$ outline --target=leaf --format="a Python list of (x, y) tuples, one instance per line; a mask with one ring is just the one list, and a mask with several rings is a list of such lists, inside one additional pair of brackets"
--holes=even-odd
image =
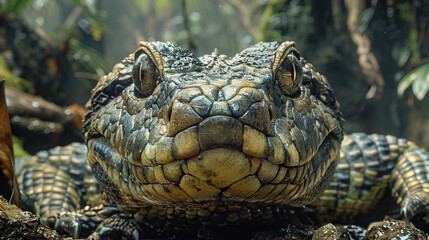
[(13, 136), (12, 137), (12, 141), (13, 143), (14, 155), (16, 159), (29, 156), (31, 155), (23, 148), (22, 144), (18, 138), (19, 137)]
[(417, 67), (404, 76), (401, 80), (398, 85), (398, 89), (397, 91), (399, 96), (402, 97), (406, 89), (412, 85), (412, 89), (415, 96), (420, 100), (422, 100), (426, 94), (429, 89), (429, 63), (425, 64)]
[(359, 25), (359, 32), (364, 32), (374, 15), (374, 8), (370, 7), (362, 11), (362, 12), (359, 17), (358, 21)]
[(1, 4), (1, 8), (8, 14), (13, 14), (18, 15), (24, 10), (31, 4), (32, 4), (34, 0), (6, 0), (5, 2)]
[(72, 0), (75, 4), (81, 7), (89, 16), (97, 21), (101, 21), (101, 20), (98, 15), (94, 12), (81, 0)]
[(92, 33), (94, 40), (99, 41), (100, 41), (103, 30), (104, 30), (108, 31), (109, 29), (105, 25), (102, 20), (107, 16), (107, 12), (105, 11), (92, 9), (82, 0), (72, 0), (76, 5), (82, 8), (84, 12), (86, 12), (90, 17), (91, 18), (90, 25), (93, 32)]
[(79, 42), (79, 41), (75, 39), (70, 39), (70, 53), (76, 61), (78, 61), (88, 72), (93, 73), (97, 73), (98, 77), (100, 77), (106, 74), (110, 71), (111, 64), (107, 61), (103, 55), (96, 50)]
[(89, 24), (92, 30), (91, 34), (94, 40), (96, 41), (100, 41), (102, 36), (103, 30), (101, 24), (100, 26), (100, 22), (93, 19), (90, 19)]
[(410, 47), (402, 42), (396, 42), (392, 48), (392, 55), (393, 59), (397, 62), (398, 66), (405, 66), (403, 65), (407, 62), (411, 55), (411, 51)]
[(429, 89), (429, 64), (428, 64), (421, 66), (423, 67), (422, 72), (418, 75), (413, 84), (412, 87), (413, 92), (420, 101), (424, 98), (426, 94)]

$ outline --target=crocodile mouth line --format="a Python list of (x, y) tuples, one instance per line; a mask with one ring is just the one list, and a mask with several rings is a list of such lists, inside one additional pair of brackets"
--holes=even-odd
[[(242, 152), (249, 157), (253, 157), (267, 160), (274, 164), (290, 167), (299, 167), (313, 160), (319, 150), (325, 148), (326, 142), (331, 139), (336, 139), (340, 142), (340, 136), (333, 131), (329, 132), (317, 146), (315, 150), (310, 152), (305, 158), (296, 149), (290, 150), (286, 144), (285, 146), (277, 136), (270, 136), (263, 132), (248, 125), (240, 123), (232, 117), (220, 116), (215, 117), (221, 117), (233, 122), (219, 121), (227, 127), (221, 128), (215, 120), (216, 125), (212, 126), (203, 122), (195, 126), (188, 127), (169, 139), (173, 140), (153, 144), (147, 143), (143, 149), (127, 149), (128, 152), (132, 152), (134, 154), (125, 154), (119, 149), (115, 145), (110, 137), (114, 135), (107, 136), (103, 134), (96, 129), (91, 129), (86, 136), (87, 142), (97, 139), (105, 138), (111, 145), (110, 149), (114, 150), (119, 155), (132, 164), (147, 167), (152, 167), (194, 157), (198, 157), (207, 150), (219, 148), (231, 148)], [(156, 148), (159, 145), (171, 152), (165, 160), (161, 161), (154, 159), (148, 160), (136, 159), (135, 155), (139, 157), (145, 158), (147, 146)], [(213, 116), (208, 119), (213, 119)]]
[[(259, 157), (249, 152), (245, 151), (249, 149), (244, 150), (240, 144), (238, 147), (232, 144), (224, 143), (216, 143), (216, 142), (212, 144), (199, 151), (195, 154), (189, 156), (186, 159), (199, 156), (206, 151), (211, 149), (222, 148), (228, 148), (236, 150), (241, 151), (249, 157)], [(331, 131), (324, 139), (313, 154), (304, 161), (297, 165), (288, 167), (298, 167), (306, 164), (309, 162), (313, 161), (315, 157), (321, 149), (324, 149), (328, 143), (334, 142), (335, 139), (337, 143), (340, 142), (339, 137)], [(107, 141), (101, 144), (106, 145), (110, 145), (110, 147), (106, 148), (116, 152), (116, 154), (121, 155), (111, 143), (109, 138), (97, 131), (90, 131), (87, 137), (87, 142), (100, 141), (101, 139), (105, 139)], [(207, 132), (203, 132), (199, 135), (213, 135), (215, 134)], [(173, 161), (183, 160), (181, 158), (177, 158)], [(122, 156), (126, 161), (127, 157)], [(155, 164), (158, 165), (164, 165), (162, 164)]]

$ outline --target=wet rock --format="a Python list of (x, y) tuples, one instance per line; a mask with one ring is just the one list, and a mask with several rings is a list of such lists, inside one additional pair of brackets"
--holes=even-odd
[(295, 240), (310, 240), (313, 234), (316, 229), (316, 227), (300, 224), (302, 225), (289, 225), (286, 227), (278, 231), (258, 232), (250, 239), (252, 240), (290, 240), (288, 239)]
[(367, 229), (356, 225), (335, 225), (339, 234), (341, 240), (359, 240), (364, 239), (367, 233)]
[(340, 240), (339, 235), (336, 228), (333, 224), (330, 223), (321, 227), (315, 231), (312, 237), (312, 240)]
[(41, 223), (40, 219), (29, 212), (23, 211), (14, 205), (9, 204), (4, 198), (0, 196), (0, 239), (62, 239), (59, 235), (43, 224)]
[(383, 220), (385, 221), (372, 223), (369, 227), (370, 228), (364, 240), (370, 240), (374, 239), (381, 240), (386, 240), (390, 239), (394, 240), (413, 239), (423, 240), (427, 239), (426, 234), (422, 231), (416, 228), (407, 225), (403, 222), (394, 220)]
[(309, 225), (301, 224), (295, 225), (291, 224), (284, 228), (280, 230), (276, 231), (258, 232), (253, 235), (252, 240), (284, 240), (293, 239), (298, 240), (329, 239), (352, 240), (360, 240), (364, 239), (367, 232), (367, 229), (354, 225), (334, 225), (330, 223), (319, 228)]

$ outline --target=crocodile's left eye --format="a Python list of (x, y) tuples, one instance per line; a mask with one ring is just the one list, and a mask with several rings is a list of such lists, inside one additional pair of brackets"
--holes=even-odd
[(279, 87), (284, 94), (291, 97), (296, 97), (299, 93), (299, 89), (302, 82), (303, 74), (302, 65), (299, 60), (299, 56), (297, 52), (291, 51), (283, 60), (278, 67), (277, 71), (275, 75), (276, 80)]
[(160, 75), (158, 68), (149, 56), (145, 54), (143, 50), (138, 50), (134, 55), (135, 62), (133, 68), (132, 72), (132, 76), (133, 82), (135, 86), (135, 91), (139, 97), (147, 97), (152, 94), (157, 85)]

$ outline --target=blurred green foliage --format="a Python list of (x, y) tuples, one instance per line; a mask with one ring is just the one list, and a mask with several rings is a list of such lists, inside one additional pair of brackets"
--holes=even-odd
[(107, 27), (103, 24), (103, 20), (106, 16), (108, 12), (98, 10), (94, 7), (89, 7), (92, 5), (88, 5), (88, 1), (78, 0), (72, 0), (73, 3), (82, 8), (85, 12), (86, 14), (90, 15), (89, 24), (92, 30), (91, 34), (95, 41), (100, 41), (103, 33), (103, 31), (107, 30)]
[[(0, 55), (0, 77), (1, 79), (5, 78), (6, 80), (5, 84), (8, 86), (11, 86), (24, 91), (30, 92), (33, 88), (32, 83), (14, 74), (10, 69), (6, 62), (6, 61), (2, 55)], [(26, 8), (32, 4), (34, 0), (0, 0), (0, 8), (5, 13), (12, 16), (20, 15)]]
[[(31, 1), (11, 0), (0, 0), (0, 7), (11, 21), (19, 21), (34, 31), (34, 35), (38, 35), (41, 39), (36, 43), (38, 51), (33, 45), (34, 52), (41, 54), (47, 52), (42, 49), (53, 49), (56, 55), (61, 55), (67, 58), (66, 62), (59, 60), (58, 77), (53, 81), (42, 87), (43, 97), (47, 93), (52, 100), (57, 99), (61, 102), (68, 101), (76, 102), (77, 97), (85, 99), (94, 85), (96, 80), (110, 71), (112, 64), (106, 60), (97, 47), (97, 42), (101, 42), (103, 34), (110, 32), (103, 21), (108, 13), (97, 7), (97, 1), (77, 0), (59, 0), (53, 1), (35, 0)], [(39, 94), (40, 89), (32, 89), (32, 85), (38, 88), (36, 82), (41, 80), (41, 76), (29, 75), (24, 78), (13, 73), (22, 73), (22, 70), (14, 71), (16, 67), (22, 69), (23, 66), (13, 65), (20, 59), (22, 51), (14, 51), (12, 57), (6, 61), (1, 55), (0, 64), (0, 75), (8, 79), (7, 84), (28, 92)], [(73, 98), (69, 99), (70, 94), (65, 91), (73, 91), (65, 85), (71, 81), (67, 79), (78, 80), (75, 91), (83, 93), (78, 95), (72, 93)], [(28, 47), (33, 43), (31, 39), (25, 43)], [(66, 69), (71, 69), (72, 73), (66, 71), (60, 72)], [(13, 40), (9, 43), (13, 48), (12, 43), (17, 41)], [(88, 42), (88, 35), (92, 38)], [(59, 76), (65, 74), (68, 76)], [(68, 67), (60, 67), (66, 65)]]
[(417, 67), (412, 70), (403, 77), (399, 83), (398, 88), (398, 94), (402, 97), (404, 93), (407, 88), (412, 87), (413, 94), (418, 98), (416, 99), (422, 100), (426, 95), (429, 89), (429, 63), (428, 63)]
[(11, 72), (3, 56), (1, 54), (0, 57), (0, 79), (6, 79), (5, 85), (9, 86), (14, 87), (23, 91), (30, 92), (34, 89), (33, 88), (32, 83), (24, 79), (17, 76)]
[(311, 4), (307, 1), (291, 0), (292, 1), (282, 0), (270, 0), (266, 5), (262, 5), (264, 8), (259, 27), (259, 41), (284, 41), (284, 39), (299, 39), (307, 37), (313, 33), (314, 33), (314, 24), (313, 26), (314, 17), (312, 14), (313, 9)]
[(11, 15), (19, 15), (29, 6), (35, 1), (33, 0), (1, 0), (0, 3), (0, 7), (6, 14)]
[(397, 92), (400, 97), (402, 97), (407, 89), (411, 87), (412, 92), (418, 100), (423, 100), (429, 89), (429, 56), (427, 42), (429, 39), (427, 36), (429, 31), (427, 28), (428, 21), (429, 7), (427, 1), (423, 0), (413, 0), (411, 1), (402, 1), (395, 3), (393, 10), (396, 12), (396, 15), (401, 24), (405, 26), (404, 31), (401, 36), (392, 48), (392, 58), (396, 61), (398, 66), (404, 68), (397, 73), (399, 83), (398, 84)]
[(29, 156), (30, 154), (26, 151), (24, 149), (20, 141), (17, 136), (12, 136), (13, 146), (14, 151), (14, 155), (15, 159), (17, 158)]
[[(259, 26), (259, 31), (260, 33), (257, 40), (260, 41), (267, 41), (269, 37), (267, 36), (269, 24), (270, 24), (270, 20), (274, 19), (279, 16), (273, 16), (277, 9), (284, 5), (286, 5), (285, 4), (287, 0), (270, 0), (265, 8), (265, 9), (261, 17), (260, 23)], [(272, 31), (271, 33), (275, 39), (279, 37), (276, 31)]]
[(70, 47), (69, 52), (70, 58), (80, 64), (82, 68), (86, 70), (89, 73), (95, 73), (97, 76), (97, 78), (106, 75), (110, 70), (110, 64), (101, 53), (73, 38), (69, 41)]

